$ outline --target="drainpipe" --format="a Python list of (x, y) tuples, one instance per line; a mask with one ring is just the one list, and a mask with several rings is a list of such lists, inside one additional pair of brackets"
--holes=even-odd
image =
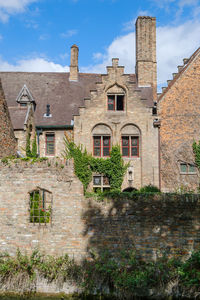
[(161, 192), (161, 158), (160, 143), (160, 125), (158, 128), (158, 152), (159, 166), (159, 188)]
[(40, 143), (40, 138), (39, 137), (41, 133), (42, 135), (43, 130), (41, 129), (36, 129), (37, 139), (37, 145), (38, 153), (38, 157), (40, 157), (40, 148), (39, 141)]

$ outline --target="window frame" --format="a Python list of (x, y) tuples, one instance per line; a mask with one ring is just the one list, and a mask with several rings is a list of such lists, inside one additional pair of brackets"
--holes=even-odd
[[(193, 164), (186, 163), (182, 162), (179, 162), (179, 166), (180, 174), (183, 175), (196, 175), (197, 173), (197, 167)], [(182, 165), (186, 166), (186, 170), (185, 172), (181, 170), (181, 165)], [(194, 168), (194, 172), (191, 172), (190, 170), (190, 166), (193, 166)]]
[[(33, 190), (29, 192), (29, 223), (35, 225), (35, 224), (42, 225), (52, 224), (52, 212), (53, 196), (51, 192), (45, 189), (37, 187)], [(35, 195), (39, 195), (36, 198)]]
[[(110, 111), (124, 112), (125, 110), (125, 94), (121, 93), (115, 93), (117, 94), (112, 93), (108, 93), (107, 96), (107, 111), (108, 111), (112, 112)], [(118, 110), (117, 107), (118, 102), (117, 101), (117, 97), (119, 96), (123, 96), (123, 108), (122, 110)], [(113, 96), (114, 98), (114, 109), (109, 109), (109, 96)]]
[[(55, 143), (55, 132), (46, 132), (45, 135), (45, 155), (48, 156), (55, 156), (56, 151), (54, 150), (56, 150), (55, 147), (56, 146)], [(49, 154), (47, 151), (48, 147), (47, 146), (47, 142), (50, 143), (52, 143), (54, 147), (53, 151), (54, 149), (53, 153)], [(47, 141), (47, 136), (50, 135), (48, 136), (52, 135), (53, 137), (53, 141), (51, 142)]]
[[(140, 157), (140, 149), (139, 145), (140, 141), (140, 137), (137, 135), (125, 135), (125, 134), (121, 136), (121, 149), (122, 157), (129, 158), (136, 158)], [(128, 146), (123, 146), (123, 138), (128, 138)], [(132, 146), (132, 139), (135, 139), (133, 138), (137, 139), (137, 146)], [(123, 155), (123, 148), (128, 148), (128, 155)], [(132, 148), (136, 148), (137, 150), (137, 155), (132, 155)]]
[[(105, 189), (109, 189), (110, 187), (110, 182), (108, 185), (104, 185), (104, 177), (108, 178), (104, 175), (102, 174), (93, 174), (93, 178), (92, 180), (93, 186), (93, 190), (98, 188), (102, 189), (101, 190), (102, 193)], [(94, 182), (94, 177), (100, 177), (101, 179), (101, 184), (99, 185), (95, 185)]]
[[(108, 157), (110, 156), (111, 140), (111, 136), (109, 135), (103, 135), (99, 134), (101, 135), (96, 134), (98, 135), (93, 135), (93, 156), (96, 157)], [(100, 146), (96, 147), (94, 142), (95, 138), (98, 138), (96, 137), (100, 138)], [(103, 140), (104, 142), (104, 138), (109, 138), (109, 144), (108, 146), (104, 146)], [(100, 155), (95, 155), (95, 148), (100, 148)], [(109, 155), (103, 155), (104, 153), (104, 149), (105, 149), (108, 148), (109, 150)]]

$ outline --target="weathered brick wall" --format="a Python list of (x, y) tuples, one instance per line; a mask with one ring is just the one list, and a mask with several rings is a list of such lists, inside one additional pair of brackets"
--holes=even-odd
[(161, 187), (163, 191), (170, 191), (177, 190), (179, 187), (184, 186), (196, 190), (199, 185), (199, 176), (198, 172), (195, 174), (187, 174), (189, 175), (180, 174), (180, 162), (194, 163), (194, 156), (192, 146), (194, 140), (199, 141), (200, 123), (200, 55), (198, 54), (195, 58), (182, 73), (177, 75), (178, 79), (174, 78), (174, 82), (171, 83), (158, 104), (158, 112), (161, 119), (160, 137), (161, 161)]
[[(87, 254), (88, 249), (94, 248), (97, 253), (107, 248), (113, 251), (120, 248), (131, 249), (137, 249), (139, 254), (147, 258), (155, 258), (165, 251), (169, 254), (182, 252), (187, 253), (196, 248), (200, 245), (200, 200), (198, 196), (184, 197), (180, 195), (170, 199), (167, 195), (145, 198), (141, 197), (136, 200), (111, 200), (99, 203), (94, 200), (84, 198), (82, 185), (73, 174), (73, 169), (70, 162), (63, 168), (63, 161), (51, 161), (32, 164), (25, 162), (13, 162), (8, 165), (0, 164), (0, 251), (7, 251), (14, 255), (17, 248), (29, 253), (36, 247), (47, 254), (56, 255), (67, 253), (79, 260)], [(38, 187), (45, 189), (53, 193), (52, 218), (52, 224), (31, 224), (29, 217), (29, 192)]]
[(2, 85), (0, 80), (0, 157), (10, 156), (11, 155), (15, 155), (16, 153), (16, 140), (14, 134), (13, 128), (12, 127), (10, 118), (7, 105), (5, 99), (3, 90)]

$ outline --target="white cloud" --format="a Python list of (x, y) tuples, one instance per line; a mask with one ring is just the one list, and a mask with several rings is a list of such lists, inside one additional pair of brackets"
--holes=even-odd
[(66, 31), (68, 32), (62, 33), (59, 35), (63, 38), (68, 38), (73, 36), (77, 34), (79, 32), (75, 29), (71, 29), (71, 30)]
[(0, 20), (5, 23), (6, 22), (8, 21), (10, 13), (11, 14), (16, 14), (14, 13), (24, 12), (27, 6), (32, 3), (37, 1), (39, 0), (0, 0)]
[[(172, 78), (172, 73), (177, 72), (177, 66), (182, 63), (182, 59), (186, 57), (190, 57), (195, 50), (199, 47), (200, 43), (200, 21), (190, 21), (178, 26), (165, 26), (157, 28), (157, 52), (158, 74), (158, 85), (166, 85), (166, 81)], [(97, 64), (92, 65), (87, 67), (82, 67), (80, 71), (85, 72), (106, 73), (106, 65), (111, 65), (111, 60), (114, 56), (119, 58), (119, 64), (125, 66), (125, 73), (135, 73), (135, 33), (130, 33), (125, 35), (124, 35), (117, 38), (113, 41), (104, 53), (98, 53), (98, 57), (102, 57), (102, 62)]]
[(56, 63), (43, 59), (45, 58), (35, 58), (31, 59), (23, 60), (18, 61), (15, 65), (9, 63), (1, 59), (0, 60), (0, 71), (16, 71), (35, 72), (67, 72), (69, 71), (69, 67), (67, 66), (63, 66), (59, 64), (54, 64)]
[(48, 40), (50, 37), (50, 35), (48, 34), (43, 34), (39, 36), (39, 40)]

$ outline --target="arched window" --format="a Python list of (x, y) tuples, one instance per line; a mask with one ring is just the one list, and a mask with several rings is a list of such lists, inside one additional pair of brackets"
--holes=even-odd
[(52, 193), (44, 189), (38, 188), (30, 192), (29, 193), (30, 221), (32, 223), (50, 223), (52, 218)]
[(107, 95), (107, 107), (108, 111), (124, 111), (125, 109), (125, 93), (124, 89), (123, 89), (117, 85), (114, 85), (114, 86), (109, 89), (108, 88)]
[(140, 149), (139, 145), (140, 141), (140, 134), (139, 129), (134, 125), (131, 124), (124, 126), (121, 131), (121, 144), (122, 156), (125, 157), (139, 157), (139, 153)]
[(95, 126), (92, 132), (93, 138), (93, 155), (95, 156), (102, 157), (106, 157), (110, 155), (111, 141), (111, 130), (108, 126), (103, 124), (100, 124)]

